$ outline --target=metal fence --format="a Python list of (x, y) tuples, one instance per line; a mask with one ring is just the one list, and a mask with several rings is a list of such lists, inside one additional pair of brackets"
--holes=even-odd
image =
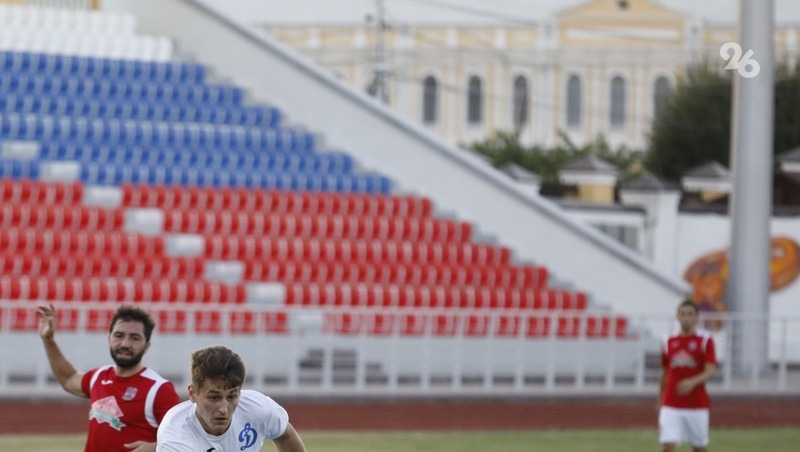
[[(149, 303), (145, 306), (159, 323), (144, 363), (175, 383), (180, 392), (188, 383), (190, 352), (207, 345), (224, 344), (241, 354), (248, 368), (248, 386), (274, 394), (294, 396), (421, 396), (610, 394), (615, 395), (656, 394), (659, 376), (661, 339), (666, 332), (676, 330), (677, 324), (673, 317), (626, 315), (624, 321), (614, 323), (615, 316), (581, 311), (528, 312), (487, 310), (439, 311), (433, 309), (281, 308), (266, 306)], [(725, 315), (703, 318), (703, 325), (714, 328), (720, 369), (709, 385), (712, 393), (761, 394), (796, 393), (800, 386), (800, 318)], [(37, 331), (36, 302), (0, 301), (0, 397), (68, 397), (52, 379)], [(58, 342), (77, 369), (85, 370), (110, 362), (107, 342), (109, 318), (117, 304), (65, 302), (56, 304), (59, 310)], [(733, 351), (727, 336), (731, 325), (737, 322), (767, 322), (769, 326), (769, 367), (735, 371), (729, 365)], [(611, 320), (604, 329), (603, 317)]]

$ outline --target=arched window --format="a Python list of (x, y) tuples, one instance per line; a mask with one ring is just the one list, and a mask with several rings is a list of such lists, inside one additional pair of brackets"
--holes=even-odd
[(481, 78), (475, 76), (471, 76), (468, 83), (468, 107), (467, 118), (469, 124), (480, 124), (482, 121), (482, 107), (483, 99)]
[(620, 76), (615, 76), (611, 82), (610, 109), (610, 125), (614, 128), (622, 128), (625, 126), (626, 118), (626, 91), (625, 80)]
[(668, 78), (664, 76), (659, 76), (654, 83), (653, 100), (653, 106), (654, 118), (657, 118), (666, 106), (670, 96), (672, 89)]
[(520, 75), (515, 78), (513, 84), (513, 124), (515, 128), (519, 128), (525, 125), (528, 120), (528, 83), (526, 78)]
[(424, 79), (423, 88), (423, 110), (422, 115), (424, 124), (435, 124), (437, 120), (437, 94), (438, 84), (434, 76), (428, 76)]
[(581, 126), (582, 86), (580, 77), (574, 74), (569, 76), (567, 84), (567, 126), (576, 128)]

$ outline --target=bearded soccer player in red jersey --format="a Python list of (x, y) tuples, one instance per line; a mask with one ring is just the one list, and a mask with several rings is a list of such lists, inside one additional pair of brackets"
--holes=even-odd
[(156, 434), (159, 423), (168, 410), (180, 402), (173, 385), (155, 372), (141, 365), (141, 359), (150, 346), (150, 340), (155, 324), (147, 312), (135, 307), (122, 306), (112, 316), (108, 340), (111, 356), (115, 364), (97, 368), (86, 372), (77, 372), (60, 350), (54, 338), (56, 309), (52, 305), (38, 307), (39, 331), (49, 363), (55, 377), (66, 391), (74, 395), (90, 399), (89, 424), (85, 452), (143, 452), (156, 450)]
[(680, 304), (677, 310), (677, 317), (681, 327), (680, 333), (666, 338), (662, 346), (661, 363), (661, 385), (659, 419), (660, 440), (663, 452), (674, 452), (678, 444), (685, 442), (691, 443), (694, 452), (706, 452), (709, 440), (709, 398), (704, 383), (714, 375), (717, 367), (714, 340), (707, 332), (697, 331), (699, 313), (697, 305), (691, 300), (687, 299)]

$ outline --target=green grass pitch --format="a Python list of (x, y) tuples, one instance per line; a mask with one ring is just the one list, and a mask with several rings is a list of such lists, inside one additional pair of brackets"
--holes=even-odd
[[(309, 452), (354, 452), (363, 451), (376, 452), (566, 452), (605, 452), (657, 450), (657, 431), (653, 430), (642, 430), (515, 431), (470, 432), (323, 432), (315, 431), (301, 432)], [(752, 429), (712, 429), (710, 450), (725, 452), (780, 451), (795, 451), (800, 443), (800, 429), (786, 428)], [(0, 435), (0, 452), (8, 452), (24, 450), (43, 452), (79, 452), (83, 450), (84, 435)], [(274, 451), (274, 447), (268, 443), (262, 451)], [(681, 451), (691, 450), (687, 445)]]

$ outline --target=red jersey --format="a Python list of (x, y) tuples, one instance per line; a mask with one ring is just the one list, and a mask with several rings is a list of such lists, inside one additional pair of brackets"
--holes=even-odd
[(84, 375), (81, 382), (82, 391), (90, 398), (89, 425), (85, 452), (103, 452), (130, 451), (123, 444), (139, 441), (155, 442), (159, 423), (168, 410), (180, 402), (173, 385), (155, 372), (146, 368), (137, 374), (129, 377), (118, 377), (112, 365), (91, 370)]
[(710, 404), (706, 388), (704, 383), (697, 385), (689, 394), (679, 395), (677, 391), (677, 384), (684, 379), (700, 374), (705, 368), (706, 364), (716, 364), (715, 346), (712, 336), (705, 332), (696, 332), (688, 337), (680, 334), (671, 336), (665, 339), (662, 345), (661, 362), (662, 367), (666, 372), (666, 384), (661, 404), (666, 407), (696, 409), (709, 408)]

